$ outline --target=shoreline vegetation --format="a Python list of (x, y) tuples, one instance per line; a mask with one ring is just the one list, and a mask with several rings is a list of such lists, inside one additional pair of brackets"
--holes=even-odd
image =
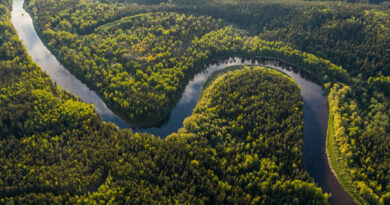
[[(150, 5), (140, 5), (136, 0), (121, 0), (115, 3), (107, 0), (92, 3), (82, 0), (64, 0), (52, 1), (30, 0), (25, 4), (44, 43), (71, 72), (99, 94), (109, 107), (119, 113), (128, 113), (126, 120), (146, 124), (163, 119), (176, 103), (186, 83), (206, 63), (221, 56), (266, 56), (284, 60), (310, 73), (319, 80), (328, 96), (329, 108), (329, 119), (326, 143), (330, 166), (347, 192), (360, 204), (390, 204), (390, 98), (390, 52), (390, 13), (383, 5), (311, 2), (251, 2), (217, 0), (193, 2), (185, 0), (149, 0)], [(186, 120), (182, 129), (165, 140), (157, 139), (153, 135), (133, 133), (129, 130), (118, 130), (112, 123), (103, 123), (91, 106), (81, 102), (52, 84), (50, 80), (29, 58), (10, 22), (11, 0), (0, 2), (1, 27), (5, 32), (0, 34), (0, 88), (0, 203), (15, 202), (77, 203), (118, 201), (136, 203), (151, 203), (159, 201), (183, 203), (190, 201), (195, 203), (208, 202), (232, 203), (236, 201), (260, 203), (278, 203), (266, 194), (271, 192), (287, 202), (326, 203), (328, 196), (312, 183), (301, 163), (300, 141), (283, 148), (283, 133), (276, 133), (279, 138), (267, 133), (259, 133), (259, 125), (246, 121), (239, 113), (250, 116), (256, 111), (250, 112), (236, 104), (226, 104), (221, 99), (238, 100), (237, 95), (249, 95), (247, 89), (231, 94), (224, 91), (239, 89), (237, 78), (243, 86), (251, 87), (256, 83), (254, 79), (247, 79), (240, 71), (226, 83), (209, 83), (219, 88), (206, 91), (214, 94), (207, 103), (199, 101), (193, 115)], [(294, 139), (302, 137), (299, 122), (293, 120), (286, 126), (294, 130), (295, 135), (287, 135)], [(303, 111), (298, 105), (298, 110), (288, 110), (288, 117)], [(268, 75), (249, 71), (261, 78)], [(264, 195), (256, 196), (254, 190), (261, 190)], [(269, 113), (277, 118), (281, 113)], [(267, 181), (259, 176), (266, 176), (272, 181)], [(292, 153), (287, 155), (279, 150)], [(271, 96), (272, 101), (279, 96)], [(262, 151), (267, 149), (271, 155)]]
[[(300, 89), (292, 78), (281, 72), (271, 68), (267, 68), (263, 66), (231, 66), (219, 71), (213, 73), (204, 84), (201, 95), (195, 108), (192, 115), (183, 122), (183, 127), (178, 132), (167, 137), (168, 140), (183, 139), (190, 145), (208, 142), (217, 152), (228, 156), (231, 149), (241, 150), (245, 150), (246, 158), (253, 156), (261, 156), (252, 152), (259, 152), (268, 153), (265, 147), (261, 148), (257, 147), (262, 140), (269, 139), (269, 146), (273, 147), (274, 140), (288, 140), (283, 143), (288, 143), (296, 142), (295, 146), (287, 145), (286, 152), (293, 152), (298, 151), (300, 156), (299, 160), (294, 160), (293, 168), (304, 168), (302, 152), (303, 132), (303, 109), (302, 96), (300, 96)], [(299, 104), (291, 105), (288, 109), (294, 112), (298, 111), (299, 114), (293, 118), (299, 116), (301, 123), (297, 128), (298, 133), (291, 135), (285, 135), (279, 139), (270, 137), (268, 131), (277, 130), (264, 124), (248, 132), (248, 136), (242, 135), (239, 139), (237, 133), (246, 133), (247, 127), (254, 127), (248, 124), (240, 127), (240, 123), (253, 119), (256, 115), (260, 117), (253, 121), (260, 122), (260, 118), (265, 118), (259, 115), (266, 115), (268, 106), (275, 106), (274, 100), (267, 95), (283, 98), (285, 99), (279, 103), (286, 103), (293, 99), (301, 101)], [(237, 103), (237, 98), (243, 107), (241, 112), (234, 112), (233, 116), (229, 117), (229, 112), (230, 108), (225, 106), (232, 106), (230, 102)], [(259, 110), (253, 113), (244, 111), (249, 104), (251, 108), (258, 105), (256, 103), (260, 103)], [(284, 105), (273, 107), (272, 111), (284, 113), (281, 107), (286, 108)], [(263, 104), (254, 100), (256, 95), (261, 96), (258, 100), (271, 100)], [(228, 121), (216, 119), (215, 118), (222, 115), (228, 117)], [(251, 99), (245, 100), (242, 95), (248, 95), (252, 95)], [(264, 131), (259, 138), (255, 137), (260, 130)], [(216, 136), (210, 135), (212, 133), (220, 133)], [(241, 84), (244, 87), (238, 87), (237, 84)], [(299, 203), (295, 198), (293, 203)], [(291, 127), (296, 123), (289, 123)], [(290, 139), (293, 135), (297, 139)], [(200, 129), (205, 131), (199, 134)], [(233, 90), (241, 90), (239, 93)], [(234, 144), (240, 146), (235, 148)], [(304, 175), (308, 176), (306, 170)], [(237, 118), (237, 113), (241, 113)], [(270, 92), (272, 89), (275, 93)], [(327, 194), (323, 195), (328, 198)], [(286, 95), (290, 96), (286, 99)], [(290, 182), (283, 182), (287, 184)]]
[[(197, 57), (188, 64), (182, 63), (184, 68), (187, 68), (181, 73), (179, 71), (179, 81), (174, 90), (177, 90), (170, 94), (166, 91), (163, 91), (163, 95), (168, 96), (169, 102), (161, 103), (162, 109), (156, 107), (156, 110), (148, 111), (148, 113), (152, 113), (150, 118), (145, 115), (131, 118), (123, 113), (133, 113), (135, 112), (122, 107), (112, 99), (119, 99), (118, 95), (111, 95), (114, 97), (107, 98), (102, 92), (103, 86), (97, 86), (96, 82), (86, 79), (84, 74), (80, 74), (78, 70), (85, 70), (86, 67), (76, 62), (65, 62), (63, 58), (57, 56), (64, 56), (59, 54), (59, 49), (54, 46), (50, 46), (49, 35), (43, 33), (39, 27), (38, 30), (39, 34), (43, 37), (45, 45), (56, 55), (58, 60), (69, 69), (74, 74), (91, 88), (97, 92), (99, 96), (103, 99), (110, 108), (123, 119), (132, 125), (137, 127), (139, 126), (146, 127), (162, 121), (168, 116), (170, 111), (176, 104), (180, 98), (181, 94), (190, 78), (204, 66), (218, 59), (224, 59), (225, 57), (240, 56), (245, 56), (247, 57), (260, 55), (283, 59), (283, 50), (279, 50), (282, 46), (276, 43), (262, 41), (258, 42), (260, 47), (263, 42), (267, 46), (263, 49), (274, 49), (269, 53), (260, 51), (259, 53), (253, 52), (244, 49), (240, 51), (239, 47), (243, 46), (250, 49), (249, 45), (256, 43), (257, 38), (253, 40), (256, 42), (244, 42), (240, 39), (236, 39), (231, 42), (227, 41), (219, 43), (230, 43), (237, 44), (230, 48), (227, 47), (222, 50), (211, 53), (208, 51), (199, 50), (196, 48), (187, 48), (194, 52), (198, 52), (200, 57)], [(212, 35), (218, 34), (214, 31), (201, 37), (198, 44), (200, 46), (204, 46), (209, 43), (214, 43), (212, 42), (206, 42), (208, 37), (216, 38)], [(240, 33), (240, 31), (228, 27), (219, 30), (219, 32), (228, 33), (228, 35), (234, 35), (230, 38), (236, 38), (234, 32)], [(146, 85), (150, 84), (149, 78), (147, 82), (143, 81), (137, 82), (133, 85)], [(153, 77), (155, 70), (151, 73), (145, 74), (145, 68), (140, 68), (143, 73), (143, 77), (152, 75)], [(123, 20), (119, 20), (110, 24), (110, 27), (119, 23)], [(132, 75), (119, 69), (118, 73), (126, 73), (125, 76)], [(123, 105), (133, 105), (136, 103), (130, 103), (130, 101)], [(104, 30), (105, 25), (101, 25), (99, 30)], [(121, 94), (127, 96), (128, 89)], [(34, 22), (39, 22), (38, 18), (34, 17)], [(122, 91), (116, 89), (114, 93)], [(144, 14), (138, 14), (135, 16), (141, 16)], [(212, 48), (212, 50), (218, 50), (218, 48)], [(128, 101), (130, 99), (128, 98), (122, 100)], [(128, 19), (128, 17), (124, 17), (123, 19)], [(63, 54), (66, 51), (61, 50)], [(83, 53), (83, 50), (77, 51)], [(158, 62), (154, 62), (155, 64), (159, 64)], [(340, 74), (341, 78), (344, 74)], [(144, 88), (136, 88), (140, 90)], [(37, 16), (32, 13), (32, 16)], [(291, 48), (286, 48), (291, 51)], [(157, 114), (161, 117), (156, 117)], [(196, 43), (194, 40), (192, 44)], [(172, 78), (170, 75), (168, 79)], [(181, 70), (181, 68), (175, 68)]]
[(343, 172), (343, 169), (347, 169), (346, 167), (342, 167), (343, 162), (340, 153), (338, 153), (339, 148), (334, 142), (334, 131), (333, 126), (334, 126), (333, 122), (334, 122), (332, 114), (329, 114), (328, 128), (328, 132), (326, 142), (326, 148), (327, 160), (330, 168), (332, 172), (348, 194), (353, 198), (356, 203), (360, 204), (364, 204), (364, 199), (363, 199), (357, 194), (358, 192), (357, 190), (353, 188), (353, 186), (350, 182), (352, 181), (350, 175), (348, 175), (348, 173)]
[[(252, 143), (253, 148), (242, 150), (241, 144), (232, 144), (225, 150), (222, 146), (214, 147), (207, 143), (193, 141), (198, 134), (190, 136), (181, 135), (182, 139), (171, 136), (166, 141), (147, 134), (133, 133), (128, 129), (119, 130), (111, 123), (103, 123), (93, 110), (93, 106), (81, 102), (54, 85), (47, 76), (29, 58), (9, 20), (9, 7), (4, 7), (0, 14), (6, 35), (0, 34), (0, 39), (9, 42), (7, 49), (16, 53), (1, 52), (2, 60), (0, 64), (1, 77), (0, 104), (0, 164), (0, 203), (68, 203), (77, 204), (100, 203), (145, 203), (170, 202), (183, 203), (187, 202), (198, 203), (210, 202), (231, 203), (238, 201), (260, 203), (276, 203), (281, 201), (292, 202), (326, 204), (327, 197), (312, 181), (302, 167), (302, 153), (298, 150), (302, 140), (288, 141), (297, 148), (287, 149), (292, 153), (276, 152), (274, 157), (261, 154), (245, 155), (249, 150), (258, 152), (262, 150)], [(288, 89), (279, 89), (282, 95), (266, 92), (271, 95), (288, 97), (298, 109), (289, 109), (294, 106), (284, 106), (280, 108), (288, 110), (294, 123), (285, 124), (298, 133), (286, 135), (295, 138), (302, 138), (302, 104), (298, 89), (291, 81), (286, 80), (285, 88), (290, 88), (293, 92), (286, 93)], [(274, 81), (267, 86), (274, 88), (281, 85), (277, 75), (256, 72), (259, 77), (265, 77)], [(256, 142), (257, 146), (282, 146), (286, 144), (277, 142), (282, 138), (275, 138), (275, 142), (269, 143)], [(238, 141), (243, 141), (239, 137), (249, 134), (238, 129), (235, 133)], [(257, 78), (245, 85), (256, 86)], [(241, 184), (247, 177), (252, 183), (246, 183), (247, 187)], [(213, 135), (206, 135), (200, 139), (212, 139)], [(3, 51), (6, 44), (2, 44), (0, 51)], [(238, 83), (242, 80), (230, 77)], [(290, 163), (296, 164), (291, 171)], [(246, 77), (245, 73), (236, 77)], [(298, 157), (293, 162), (290, 157)], [(192, 140), (192, 147), (187, 143)], [(274, 117), (280, 117), (277, 112)]]
[[(193, 64), (188, 66), (190, 68), (202, 67), (202, 65), (209, 61), (206, 59), (213, 59), (219, 56), (263, 56), (267, 56), (285, 60), (290, 63), (297, 65), (301, 69), (305, 70), (312, 74), (319, 79), (322, 86), (325, 87), (326, 92), (329, 93), (332, 87), (339, 83), (348, 85), (355, 84), (365, 84), (365, 82), (358, 82), (358, 80), (350, 75), (346, 70), (333, 64), (328, 61), (319, 58), (313, 55), (298, 51), (292, 48), (286, 46), (280, 43), (274, 43), (265, 41), (260, 39), (255, 36), (253, 40), (245, 34), (241, 34), (243, 31), (228, 26), (219, 30), (216, 32), (212, 31), (200, 38), (198, 45), (202, 47), (203, 46), (214, 52), (201, 54), (199, 63), (195, 60)], [(108, 27), (115, 25), (120, 25), (122, 20), (118, 19), (111, 23)], [(168, 105), (173, 106), (179, 98), (180, 94), (177, 94), (176, 100), (173, 99)], [(227, 39), (216, 37), (220, 33), (224, 33), (224, 35), (229, 37)], [(99, 32), (104, 32), (105, 25), (99, 25)], [(114, 107), (114, 110), (122, 110), (111, 104), (113, 103), (108, 102), (109, 107)], [(217, 48), (222, 44), (226, 44), (231, 45), (231, 47)], [(350, 193), (350, 195), (356, 196), (359, 191), (354, 192), (356, 193)], [(128, 117), (122, 115), (126, 120), (131, 122)], [(167, 116), (170, 109), (165, 109)], [(359, 189), (366, 189), (365, 185)], [(178, 86), (183, 90), (184, 86)], [(353, 92), (361, 92), (359, 89)], [(177, 89), (177, 93), (180, 93), (180, 89)], [(201, 51), (197, 51), (197, 53), (202, 53), (202, 48)], [(207, 40), (211, 38), (214, 40), (209, 41)], [(368, 189), (363, 192), (370, 192)], [(137, 16), (142, 16), (142, 14), (137, 14)], [(127, 19), (130, 17), (124, 17), (123, 19)], [(142, 117), (140, 119), (146, 119), (148, 118)], [(185, 77), (184, 79), (189, 79), (189, 77)], [(246, 39), (241, 41), (240, 38)], [(216, 41), (216, 45), (212, 44)], [(256, 50), (252, 48), (256, 46)], [(181, 83), (181, 85), (185, 85), (185, 83)], [(145, 120), (151, 122), (151, 120)], [(379, 200), (379, 198), (373, 200)], [(352, 190), (348, 188), (347, 190)]]

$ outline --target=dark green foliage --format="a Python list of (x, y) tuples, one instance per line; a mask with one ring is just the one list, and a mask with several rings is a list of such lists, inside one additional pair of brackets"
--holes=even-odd
[[(238, 190), (240, 194), (232, 201), (224, 201), (224, 203), (237, 201), (263, 203), (267, 204), (296, 203), (306, 204), (317, 203), (311, 200), (321, 198), (320, 192), (315, 191), (313, 184), (306, 182), (310, 179), (304, 168), (302, 149), (303, 140), (302, 115), (302, 102), (298, 87), (286, 76), (276, 71), (258, 67), (248, 68), (236, 71), (232, 71), (216, 79), (203, 93), (192, 116), (184, 120), (184, 128), (170, 138), (180, 138), (193, 147), (206, 144), (215, 152), (222, 161), (222, 177), (231, 187), (240, 186)], [(305, 189), (310, 192), (295, 199), (288, 194), (290, 187), (295, 187), (292, 192), (300, 192)], [(258, 192), (270, 194), (271, 198), (255, 197)], [(297, 189), (298, 184), (303, 187)]]
[[(152, 125), (166, 117), (178, 99), (191, 73), (195, 73), (195, 70), (191, 70), (194, 66), (193, 53), (188, 51), (192, 41), (199, 38), (206, 33), (221, 27), (221, 23), (210, 18), (180, 15), (175, 13), (149, 13), (124, 18), (119, 21), (107, 24), (96, 29), (95, 33), (81, 36), (69, 33), (67, 29), (60, 25), (55, 28), (58, 32), (52, 32), (51, 29), (43, 30), (43, 35), (49, 40), (48, 44), (66, 66), (74, 73), (90, 86), (98, 91), (105, 101), (116, 111), (121, 111), (123, 117), (135, 125)], [(95, 46), (88, 46), (92, 41)], [(60, 22), (70, 23), (64, 19)]]
[[(2, 58), (0, 62), (1, 79), (0, 100), (0, 203), (23, 204), (97, 204), (118, 203), (122, 204), (191, 203), (199, 204), (208, 203), (248, 203), (252, 202), (272, 204), (277, 204), (281, 201), (290, 203), (325, 204), (328, 196), (322, 193), (315, 185), (304, 170), (300, 150), (302, 134), (302, 103), (296, 86), (285, 77), (262, 71), (244, 87), (262, 86), (277, 87), (280, 80), (284, 81), (284, 86), (289, 88), (293, 95), (285, 90), (280, 90), (280, 95), (288, 98), (285, 103), (297, 108), (292, 110), (285, 110), (284, 115), (272, 114), (295, 121), (288, 126), (296, 135), (292, 136), (287, 130), (278, 130), (279, 134), (298, 139), (287, 143), (294, 144), (293, 156), (280, 152), (274, 156), (264, 153), (245, 153), (240, 144), (230, 143), (227, 149), (236, 148), (227, 154), (220, 143), (218, 151), (205, 140), (211, 138), (203, 134), (199, 136), (203, 143), (196, 143), (191, 136), (185, 137), (183, 133), (178, 137), (172, 136), (164, 140), (145, 134), (133, 133), (129, 130), (119, 130), (114, 125), (105, 123), (94, 112), (93, 106), (81, 102), (52, 84), (50, 80), (27, 56), (10, 23), (8, 7), (0, 14), (5, 33), (0, 38), (3, 43), (0, 48)], [(254, 107), (246, 103), (244, 107), (238, 103), (227, 105), (221, 102), (221, 107), (260, 110), (259, 103)], [(270, 133), (263, 133), (274, 142), (263, 145), (284, 146), (285, 138), (271, 137)], [(251, 128), (249, 123), (247, 130), (236, 130), (232, 136), (241, 141)], [(235, 151), (240, 158), (231, 165), (230, 159), (225, 157), (233, 156)], [(220, 120), (225, 121), (236, 114), (228, 116), (221, 113)], [(230, 88), (240, 82), (240, 75), (233, 85), (225, 84)], [(253, 93), (253, 99), (259, 99), (261, 93)], [(241, 121), (241, 125), (246, 127), (249, 121)], [(270, 79), (268, 83), (259, 81), (266, 78)], [(242, 164), (246, 167), (239, 168), (236, 163)], [(234, 169), (224, 169), (232, 165)], [(242, 97), (250, 94), (243, 92)]]
[[(141, 124), (151, 124), (163, 118), (176, 102), (189, 77), (210, 60), (228, 56), (268, 56), (282, 59), (296, 65), (317, 77), (329, 94), (338, 95), (335, 86), (349, 86), (351, 90), (345, 101), (347, 105), (340, 104), (337, 100), (343, 96), (332, 98), (330, 103), (343, 110), (341, 122), (334, 125), (337, 135), (334, 148), (345, 166), (340, 170), (358, 169), (356, 172), (348, 172), (344, 185), (352, 188), (355, 196), (362, 195), (363, 197), (353, 197), (361, 202), (368, 200), (374, 203), (385, 200), (390, 189), (388, 179), (382, 177), (388, 175), (389, 156), (388, 139), (390, 130), (389, 115), (390, 108), (388, 87), (389, 83), (390, 48), (389, 13), (384, 5), (352, 4), (337, 2), (321, 2), (235, 1), (216, 0), (197, 4), (181, 4), (170, 1), (166, 4), (141, 5), (118, 16), (111, 10), (117, 8), (130, 8), (134, 1), (124, 1), (120, 4), (109, 1), (95, 5), (84, 1), (77, 1), (72, 8), (58, 14), (59, 5), (66, 4), (67, 0), (58, 1), (55, 6), (47, 7), (47, 2), (36, 0), (30, 2), (29, 8), (33, 11), (43, 35), (47, 39), (49, 47), (90, 86), (97, 90), (114, 110), (120, 111), (127, 110), (129, 121)], [(201, 28), (201, 32), (191, 32), (190, 37), (183, 36), (187, 41), (178, 41), (182, 47), (176, 57), (172, 51), (176, 48), (171, 42), (181, 39), (181, 34), (171, 33), (166, 36), (157, 32), (158, 27), (149, 25), (162, 24), (165, 32), (173, 29), (172, 24), (163, 23), (165, 17), (174, 17), (170, 22), (181, 25), (185, 22), (202, 21), (203, 17), (193, 17), (192, 14), (209, 15), (232, 23), (247, 31), (239, 30), (234, 27), (226, 26), (220, 21), (209, 19), (210, 23)], [(144, 53), (138, 53), (136, 60), (132, 54), (122, 55), (137, 50), (128, 46), (134, 41), (128, 38), (134, 29), (143, 28), (145, 23), (145, 30), (153, 35), (148, 38), (145, 32), (138, 32)], [(73, 28), (77, 28), (91, 16), (104, 13), (104, 18), (94, 18), (89, 30), (90, 34), (85, 34), (76, 29), (69, 33), (59, 26), (59, 22), (68, 21)], [(157, 11), (173, 11), (187, 14), (183, 15), (175, 13), (149, 13), (134, 15), (133, 11), (141, 12), (147, 8)], [(90, 42), (106, 41), (107, 48), (100, 54)], [(339, 64), (342, 68), (315, 56), (295, 50), (295, 48), (318, 55)], [(95, 12), (98, 7), (112, 8), (106, 12)], [(103, 73), (108, 68), (115, 71), (110, 73), (113, 77), (107, 78), (109, 72)], [(117, 80), (107, 86), (101, 82)], [(69, 55), (69, 51), (77, 52), (77, 56)], [(374, 154), (379, 146), (382, 151), (378, 154)], [(137, 85), (137, 89), (130, 90), (132, 84)], [(78, 42), (73, 50), (71, 42)], [(347, 102), (355, 102), (355, 106), (349, 106)], [(150, 97), (144, 92), (155, 93)], [(151, 58), (150, 64), (143, 59)], [(156, 77), (163, 73), (164, 79)], [(137, 117), (144, 116), (141, 123)], [(284, 42), (269, 42), (261, 39)], [(187, 30), (180, 27), (173, 30)], [(115, 88), (109, 94), (110, 86)], [(172, 41), (166, 41), (167, 37), (171, 37)], [(376, 116), (382, 120), (372, 120)], [(182, 24), (178, 19), (184, 17)], [(370, 170), (366, 165), (372, 163)], [(164, 58), (156, 58), (160, 54)], [(197, 26), (194, 31), (199, 31)]]
[[(343, 183), (360, 203), (383, 204), (390, 203), (389, 162), (390, 107), (389, 102), (390, 28), (389, 11), (386, 5), (351, 4), (338, 2), (264, 1), (141, 1), (29, 0), (28, 10), (34, 15), (37, 29), (55, 55), (76, 75), (99, 93), (114, 110), (125, 113), (128, 120), (139, 125), (153, 124), (166, 116), (177, 101), (189, 78), (211, 60), (229, 56), (266, 56), (283, 59), (316, 76), (328, 93), (332, 127), (330, 147), (339, 159), (331, 161)], [(167, 140), (156, 139), (152, 136), (133, 134), (127, 130), (119, 130), (113, 125), (102, 123), (91, 107), (61, 91), (29, 60), (9, 21), (10, 0), (0, 3), (0, 147), (0, 195), (3, 200), (13, 200), (24, 203), (56, 202), (83, 203), (107, 203), (112, 200), (124, 203), (188, 202), (197, 203), (205, 202), (232, 203), (236, 202), (295, 203), (323, 203), (325, 198), (308, 177), (302, 166), (301, 145), (301, 107), (295, 87), (283, 77), (261, 71), (249, 71), (226, 77), (230, 80), (216, 85), (205, 93), (193, 116), (186, 120), (184, 129)], [(284, 97), (280, 106), (268, 103), (257, 97), (267, 97), (269, 101)], [(271, 85), (282, 89), (274, 93), (265, 92)], [(275, 79), (284, 80), (285, 84), (275, 84)], [(253, 79), (245, 76), (246, 72), (258, 77)], [(337, 66), (319, 57), (326, 58), (343, 67)], [(283, 89), (292, 89), (288, 96)], [(268, 84), (257, 79), (268, 79)], [(312, 55), (295, 49), (317, 54)], [(252, 92), (259, 84), (264, 85)]]

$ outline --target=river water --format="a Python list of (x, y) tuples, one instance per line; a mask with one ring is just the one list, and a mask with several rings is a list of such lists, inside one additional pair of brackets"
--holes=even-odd
[[(175, 108), (171, 111), (170, 116), (157, 126), (146, 128), (133, 128), (134, 131), (151, 133), (163, 138), (182, 127), (183, 120), (187, 117), (191, 115), (200, 95), (203, 85), (211, 74), (216, 71), (221, 70), (229, 66), (238, 65), (262, 65), (273, 68), (285, 73), (294, 79), (296, 83), (300, 86), (304, 104), (304, 159), (306, 167), (309, 173), (322, 188), (324, 192), (331, 193), (332, 196), (329, 201), (332, 204), (354, 204), (353, 200), (349, 196), (344, 190), (330, 169), (327, 159), (325, 143), (328, 123), (328, 110), (327, 99), (322, 88), (317, 84), (310, 80), (291, 66), (276, 60), (266, 59), (248, 60), (244, 60), (237, 58), (231, 58), (208, 66), (190, 80)], [(14, 0), (11, 20), (19, 36), (33, 60), (37, 64), (50, 76), (51, 80), (64, 89), (88, 103), (94, 104), (96, 112), (100, 114), (103, 120), (112, 122), (121, 128), (131, 128), (132, 126), (128, 124), (115, 115), (106, 105), (98, 95), (65, 69), (46, 47), (37, 34), (34, 28), (32, 19), (28, 13), (23, 9), (24, 0)]]

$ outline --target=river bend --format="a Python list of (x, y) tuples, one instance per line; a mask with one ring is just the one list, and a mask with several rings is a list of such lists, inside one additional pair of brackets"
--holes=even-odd
[[(183, 120), (190, 115), (195, 107), (201, 92), (203, 85), (211, 74), (216, 71), (221, 70), (229, 66), (238, 65), (261, 65), (275, 69), (285, 73), (294, 79), (296, 83), (300, 86), (304, 104), (304, 143), (303, 148), (305, 165), (309, 173), (322, 188), (324, 192), (331, 193), (330, 204), (354, 204), (353, 200), (349, 196), (344, 190), (330, 169), (326, 153), (326, 138), (328, 122), (328, 110), (327, 99), (321, 86), (309, 80), (290, 66), (276, 60), (267, 59), (249, 60), (242, 60), (238, 58), (232, 58), (207, 66), (204, 70), (193, 77), (185, 88), (180, 100), (171, 112), (169, 117), (157, 126), (146, 128), (135, 128), (134, 130), (140, 132), (147, 132), (163, 138), (182, 127)], [(53, 54), (48, 50), (39, 37), (33, 25), (32, 17), (23, 9), (24, 0), (14, 0), (11, 16), (11, 20), (28, 53), (36, 64), (37, 64), (50, 76), (51, 80), (64, 89), (88, 103), (94, 104), (96, 112), (100, 114), (103, 120), (112, 122), (121, 128), (131, 128), (132, 126), (123, 121), (110, 110), (99, 96), (74, 76), (66, 69), (59, 62)]]

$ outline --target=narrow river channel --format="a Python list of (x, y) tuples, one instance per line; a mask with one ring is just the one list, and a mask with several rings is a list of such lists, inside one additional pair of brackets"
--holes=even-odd
[[(309, 80), (290, 66), (275, 60), (260, 59), (256, 60), (242, 60), (238, 58), (230, 58), (230, 59), (214, 64), (207, 66), (204, 71), (196, 74), (186, 87), (179, 101), (166, 120), (158, 126), (147, 128), (135, 128), (134, 131), (151, 133), (163, 138), (182, 127), (183, 120), (191, 114), (198, 100), (203, 85), (211, 74), (216, 71), (221, 70), (229, 66), (238, 65), (261, 65), (273, 68), (285, 73), (294, 79), (296, 83), (300, 86), (304, 102), (304, 158), (306, 167), (309, 173), (322, 188), (324, 192), (331, 193), (330, 204), (341, 204), (345, 205), (354, 203), (350, 196), (346, 193), (330, 169), (327, 158), (325, 145), (328, 122), (328, 110), (327, 99), (321, 86)], [(79, 80), (60, 64), (58, 60), (51, 53), (42, 42), (34, 28), (32, 19), (28, 13), (23, 9), (24, 0), (14, 0), (11, 20), (19, 36), (33, 60), (36, 63), (49, 75), (53, 82), (74, 95), (78, 96), (83, 101), (94, 105), (97, 113), (101, 115), (103, 120), (112, 122), (121, 128), (131, 128), (132, 126), (128, 124), (115, 115), (106, 105), (98, 95)]]

